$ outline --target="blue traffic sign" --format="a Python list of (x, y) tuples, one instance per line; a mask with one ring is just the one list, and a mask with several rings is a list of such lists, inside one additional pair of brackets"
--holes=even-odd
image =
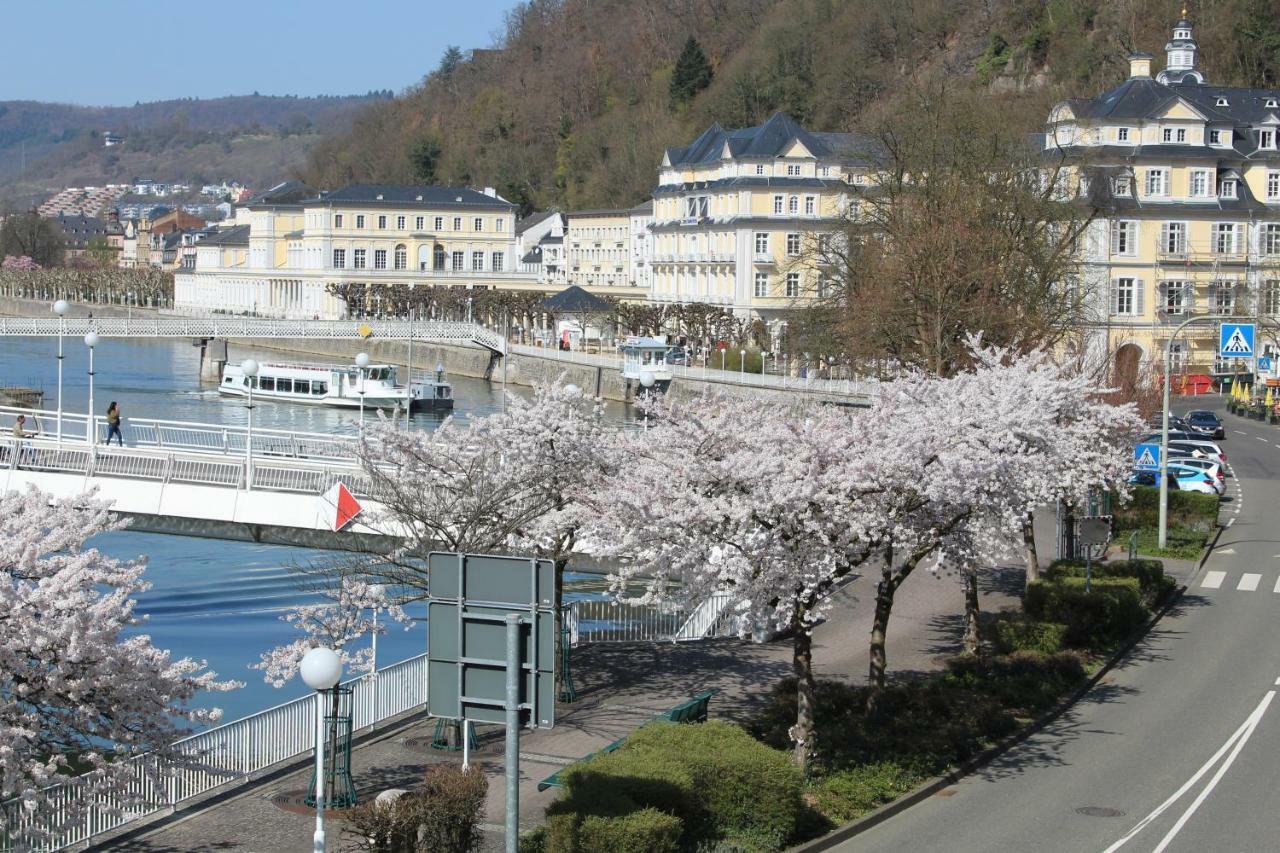
[(1220, 324), (1219, 353), (1219, 358), (1252, 358), (1255, 353), (1256, 325), (1252, 323), (1229, 323), (1225, 322)]
[(1159, 443), (1143, 443), (1136, 446), (1134, 452), (1134, 468), (1143, 471), (1156, 471), (1160, 470), (1161, 448)]
[(1257, 373), (1271, 373), (1273, 368), (1273, 358), (1269, 356), (1260, 356), (1257, 360)]

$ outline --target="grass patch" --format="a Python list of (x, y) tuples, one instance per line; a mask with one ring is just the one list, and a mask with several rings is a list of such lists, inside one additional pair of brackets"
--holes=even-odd
[(1162, 549), (1158, 547), (1158, 528), (1143, 528), (1137, 530), (1136, 551), (1143, 556), (1170, 559), (1194, 560), (1199, 558), (1208, 541), (1208, 533), (1180, 526), (1170, 526), (1167, 531), (1166, 547)]

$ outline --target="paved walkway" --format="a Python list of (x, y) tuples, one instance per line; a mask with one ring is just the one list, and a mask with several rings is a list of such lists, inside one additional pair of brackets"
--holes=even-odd
[[(573, 668), (580, 699), (558, 709), (555, 729), (524, 734), (521, 743), (521, 826), (527, 830), (541, 823), (546, 806), (556, 798), (556, 789), (537, 793), (537, 782), (576, 759), (630, 733), (653, 716), (713, 687), (719, 690), (709, 709), (714, 717), (744, 720), (764, 705), (771, 687), (791, 672), (790, 643), (784, 641), (758, 645), (733, 639), (689, 644), (637, 644), (597, 645), (574, 652)], [(110, 844), (101, 849), (160, 852), (218, 850), (270, 853), (309, 850), (314, 817), (280, 807), (298, 800), (311, 772), (308, 768), (271, 782), (248, 787), (238, 796), (183, 816), (134, 839)], [(888, 659), (894, 678), (938, 669), (941, 656), (958, 652), (962, 628), (963, 598), (958, 577), (919, 571), (900, 588), (890, 629)], [(819, 676), (858, 681), (867, 673), (867, 642), (874, 599), (874, 578), (858, 578), (837, 593), (830, 619), (815, 631), (814, 661)], [(411, 787), (430, 763), (460, 760), (460, 755), (428, 748), (435, 721), (425, 720), (358, 747), (353, 751), (353, 772), (362, 800), (391, 787)], [(480, 747), (473, 757), (490, 778), (485, 851), (502, 849), (502, 729), (484, 726), (479, 731)], [(983, 607), (989, 611), (1015, 605), (1022, 588), (1022, 571), (1008, 568), (983, 575)], [(341, 836), (341, 821), (330, 822), (330, 850), (349, 849), (335, 842)], [(1041, 554), (1049, 553), (1049, 539), (1044, 539)]]

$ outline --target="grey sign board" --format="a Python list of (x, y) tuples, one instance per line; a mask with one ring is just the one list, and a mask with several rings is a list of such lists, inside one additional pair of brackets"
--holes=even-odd
[(545, 560), (436, 552), (428, 556), (429, 587), (428, 614), (428, 684), (429, 712), (432, 716), (499, 724), (505, 722), (506, 615), (514, 612), (521, 616), (521, 652), (522, 672), (520, 695), (524, 725), (547, 728), (554, 724), (554, 685), (556, 616), (554, 606), (555, 575), (553, 562)]
[(1098, 516), (1079, 519), (1078, 533), (1081, 543), (1085, 545), (1096, 546), (1106, 545), (1110, 538), (1111, 530), (1111, 518), (1107, 516)]

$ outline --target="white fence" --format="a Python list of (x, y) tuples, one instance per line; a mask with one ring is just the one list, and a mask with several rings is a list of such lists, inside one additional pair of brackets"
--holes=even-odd
[(128, 318), (113, 317), (61, 319), (51, 316), (46, 318), (0, 318), (0, 336), (57, 336), (60, 332), (69, 336), (82, 336), (93, 330), (101, 337), (114, 337), (310, 339), (363, 339), (366, 329), (370, 338), (407, 340), (411, 335), (415, 340), (448, 344), (472, 344), (501, 353), (506, 351), (505, 341), (501, 334), (474, 323), (439, 321), (376, 320), (323, 321), (171, 316)]
[[(249, 433), (245, 427), (192, 422), (137, 418), (124, 419), (121, 428), (125, 443), (132, 447), (176, 451), (191, 451), (244, 458)], [(310, 461), (356, 463), (358, 440), (353, 436), (255, 428), (252, 437), (254, 458), (275, 459), (286, 458)], [(105, 417), (64, 411), (61, 418), (61, 435), (64, 442), (85, 444), (88, 436), (96, 435), (99, 448), (103, 447), (107, 430)], [(57, 439), (58, 417), (56, 411), (0, 406), (0, 420), (9, 425), (19, 414), (26, 417), (25, 429), (43, 440)]]
[[(314, 748), (317, 693), (313, 694), (191, 736), (175, 744), (182, 754), (212, 769), (176, 767), (160, 768), (164, 783), (158, 787), (149, 776), (139, 773), (128, 794), (143, 804), (120, 811), (107, 802), (90, 806), (83, 819), (58, 829), (42, 850), (58, 850), (72, 845), (90, 842), (97, 836), (144, 817), (164, 813), (189, 800), (224, 786), (233, 786), (310, 752)], [(426, 654), (405, 660), (344, 684), (352, 689), (353, 732), (426, 705)], [(83, 787), (71, 779), (45, 789), (43, 800), (52, 811), (40, 816), (51, 827), (83, 805)], [(25, 813), (16, 800), (4, 804), (7, 820), (22, 827)], [(16, 849), (0, 837), (0, 852)], [(155, 761), (145, 756), (136, 761)]]
[(704, 605), (691, 612), (673, 602), (657, 605), (640, 605), (618, 602), (608, 599), (584, 599), (571, 602), (567, 614), (570, 644), (576, 646), (592, 643), (677, 641), (736, 636), (736, 618), (724, 612), (730, 595), (723, 594), (711, 597), (716, 606), (708, 608)]

